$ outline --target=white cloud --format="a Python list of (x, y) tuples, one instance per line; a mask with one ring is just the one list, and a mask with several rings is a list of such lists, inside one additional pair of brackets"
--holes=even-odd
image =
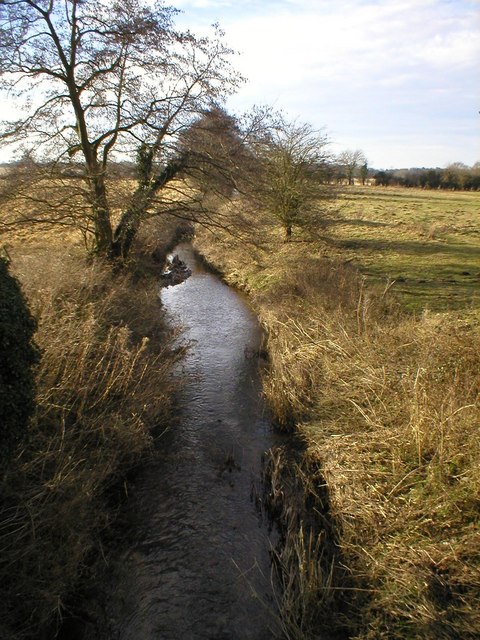
[(215, 9), (233, 6), (234, 2), (231, 0), (176, 0), (174, 4), (175, 8), (182, 9), (188, 8), (189, 9)]
[[(229, 42), (243, 52), (242, 68), (257, 77), (263, 73), (268, 84), (279, 75), (280, 69), (296, 67), (296, 73), (301, 75), (313, 67), (322, 68), (324, 77), (334, 77), (338, 72), (343, 76), (348, 69), (358, 73), (378, 73), (389, 77), (393, 71), (425, 64), (454, 66), (471, 64), (475, 57), (480, 55), (480, 34), (473, 23), (467, 28), (464, 19), (455, 19), (445, 4), (442, 14), (437, 11), (442, 3), (431, 0), (418, 3), (404, 3), (387, 2), (380, 5), (357, 3), (347, 4), (340, 2), (337, 6), (343, 8), (334, 13), (311, 9), (295, 12), (283, 5), (283, 9), (262, 16), (246, 17), (225, 22)], [(298, 5), (309, 5), (308, 1), (290, 0)]]

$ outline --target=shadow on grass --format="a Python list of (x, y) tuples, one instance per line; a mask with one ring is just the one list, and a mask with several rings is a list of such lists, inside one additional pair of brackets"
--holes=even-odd
[(413, 201), (442, 202), (446, 202), (450, 206), (456, 201), (463, 203), (474, 198), (474, 194), (467, 193), (438, 192), (426, 191), (425, 193), (411, 192), (407, 191), (401, 193), (397, 191), (388, 194), (371, 191), (366, 192), (356, 191), (350, 193), (342, 194), (343, 199), (348, 200), (357, 200), (360, 198), (371, 199), (372, 201), (382, 201), (390, 203), (396, 200), (409, 201)]
[(325, 220), (325, 225), (332, 226), (345, 224), (350, 226), (365, 227), (373, 228), (382, 227), (390, 227), (396, 225), (396, 221), (391, 222), (385, 222), (369, 220), (360, 219), (342, 218), (331, 219)]
[(384, 270), (367, 270), (366, 273), (372, 282), (382, 285), (389, 279), (393, 280), (392, 285), (392, 292), (400, 299), (405, 309), (412, 311), (420, 311), (426, 307), (434, 311), (457, 310), (471, 308), (476, 308), (480, 306), (480, 272), (472, 272), (466, 275), (461, 271), (462, 267), (455, 265), (449, 265), (449, 271), (439, 272), (431, 271), (423, 276), (405, 269), (401, 273)]
[(460, 260), (465, 259), (477, 258), (480, 266), (480, 248), (472, 245), (447, 243), (436, 244), (431, 242), (399, 241), (383, 241), (371, 239), (366, 239), (344, 240), (335, 239), (330, 242), (340, 249), (371, 252), (378, 251), (390, 251), (394, 253), (417, 255), (421, 256), (428, 255), (449, 254), (456, 257)]
[(308, 638), (327, 637), (331, 640), (348, 640), (359, 621), (356, 616), (367, 603), (369, 595), (368, 587), (359, 590), (347, 567), (347, 561), (340, 548), (339, 525), (332, 513), (328, 486), (323, 476), (321, 462), (312, 460), (306, 455), (305, 444), (298, 438), (293, 448), (274, 447), (267, 452), (263, 460), (263, 473), (264, 493), (259, 502), (268, 519), (271, 526), (275, 526), (278, 534), (277, 544), (272, 550), (272, 564), (276, 583), (282, 630), (288, 638)]

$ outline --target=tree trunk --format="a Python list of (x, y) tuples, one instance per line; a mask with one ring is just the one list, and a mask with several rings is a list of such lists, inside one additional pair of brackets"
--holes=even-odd
[(162, 172), (152, 179), (148, 186), (142, 185), (138, 187), (132, 197), (132, 204), (122, 215), (113, 235), (109, 249), (109, 254), (112, 259), (119, 258), (124, 260), (128, 257), (131, 247), (140, 227), (142, 220), (150, 206), (155, 195), (159, 191), (184, 167), (184, 160), (177, 160), (169, 163)]
[(112, 242), (110, 248), (110, 258), (120, 258), (124, 260), (128, 257), (132, 244), (136, 236), (140, 226), (141, 216), (139, 211), (133, 208), (129, 208), (123, 213), (114, 233)]
[(285, 224), (285, 242), (290, 242), (292, 237), (292, 226), (291, 224), (287, 224), (286, 226)]
[(112, 231), (108, 209), (105, 206), (94, 206), (95, 226), (95, 252), (102, 255), (106, 255), (109, 253), (112, 243)]
[(104, 175), (97, 165), (89, 173), (88, 179), (90, 184), (95, 240), (95, 252), (101, 255), (107, 255), (111, 247), (113, 236)]
[(124, 260), (128, 257), (131, 247), (140, 227), (142, 219), (145, 215), (150, 205), (155, 192), (152, 186), (139, 185), (131, 197), (130, 206), (123, 212), (119, 221), (114, 231), (109, 254), (112, 259), (120, 258)]

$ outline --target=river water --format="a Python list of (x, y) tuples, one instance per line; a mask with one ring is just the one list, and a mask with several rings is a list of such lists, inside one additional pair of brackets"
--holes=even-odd
[(275, 635), (269, 551), (272, 545), (268, 530), (252, 499), (252, 488), (260, 487), (261, 455), (278, 441), (265, 414), (258, 375), (258, 359), (251, 356), (259, 348), (261, 333), (257, 320), (244, 299), (203, 267), (188, 245), (181, 245), (175, 250), (193, 271), (191, 277), (181, 284), (161, 290), (162, 303), (174, 323), (183, 326), (182, 339), (190, 343), (190, 348), (180, 367), (184, 381), (179, 400), (179, 419), (172, 428), (160, 438), (157, 451), (136, 479), (131, 501), (135, 506), (137, 531), (132, 545), (122, 562), (122, 568), (109, 605), (111, 640), (271, 640)]

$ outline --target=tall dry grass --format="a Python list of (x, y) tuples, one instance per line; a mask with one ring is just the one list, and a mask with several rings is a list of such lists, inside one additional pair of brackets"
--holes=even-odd
[[(317, 542), (303, 537), (301, 551), (292, 546), (287, 553), (299, 557), (288, 569), (296, 596), (312, 609), (300, 619), (312, 621), (324, 605), (327, 589), (342, 591), (346, 610), (336, 610), (336, 623), (357, 640), (422, 638), (427, 639), (478, 638), (480, 631), (480, 540), (479, 523), (480, 487), (480, 324), (478, 313), (424, 314), (418, 317), (405, 316), (389, 298), (389, 291), (370, 291), (350, 266), (323, 256), (321, 244), (279, 243), (272, 234), (267, 252), (244, 244), (227, 254), (203, 233), (196, 241), (201, 251), (226, 274), (226, 278), (249, 291), (268, 334), (269, 368), (264, 380), (264, 390), (280, 424), (294, 425), (306, 442), (306, 458), (315, 461), (307, 481), (328, 486), (329, 520), (334, 529), (339, 561), (346, 571), (338, 584), (331, 583), (328, 571), (319, 577), (318, 596), (312, 602), (310, 581), (305, 581), (304, 595), (298, 595), (299, 578), (310, 564), (319, 565)], [(301, 626), (285, 635), (290, 638), (315, 638), (315, 624), (306, 629)]]
[(316, 460), (300, 454), (300, 450), (280, 446), (269, 450), (265, 455), (263, 479), (265, 491), (263, 505), (278, 533), (279, 539), (272, 551), (273, 591), (278, 613), (278, 625), (283, 637), (289, 640), (314, 640), (319, 637), (345, 638), (338, 612), (342, 607), (342, 590), (337, 588), (340, 583), (346, 586), (347, 582), (329, 512), (329, 498), (324, 481), (316, 471)]
[(103, 542), (115, 516), (115, 505), (108, 496), (112, 488), (123, 483), (126, 472), (136, 464), (150, 447), (153, 427), (164, 428), (168, 420), (172, 387), (170, 372), (175, 356), (169, 348), (170, 338), (163, 324), (154, 279), (134, 270), (113, 274), (110, 265), (86, 261), (83, 250), (67, 237), (61, 242), (49, 235), (47, 245), (45, 239), (9, 244), (14, 272), (20, 280), (39, 326), (35, 339), (43, 354), (37, 372), (37, 406), (27, 441), (2, 480), (0, 510), (0, 637), (10, 640), (54, 636), (68, 610), (70, 595), (86, 574), (94, 581), (96, 572), (102, 564)]

